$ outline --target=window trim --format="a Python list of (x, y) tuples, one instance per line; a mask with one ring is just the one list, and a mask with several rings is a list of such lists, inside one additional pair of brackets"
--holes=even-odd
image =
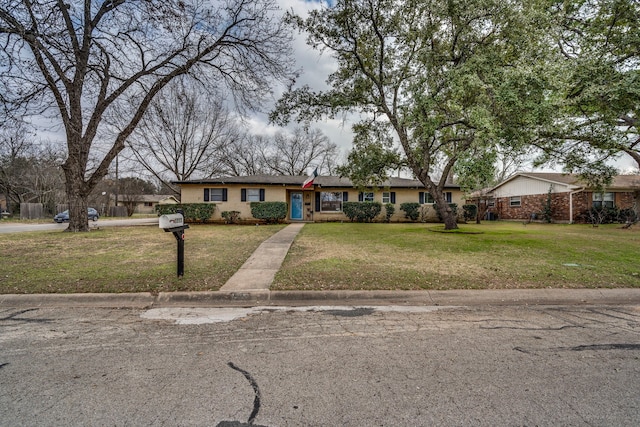
[[(219, 202), (225, 202), (227, 201), (228, 193), (227, 188), (214, 187), (204, 188), (204, 196), (203, 198), (204, 202), (210, 202), (214, 203)], [(214, 190), (218, 191), (219, 189), (221, 192), (221, 200), (213, 200), (212, 195), (212, 191)]]
[[(265, 189), (263, 188), (251, 187), (249, 188), (241, 188), (241, 202), (264, 202), (265, 200)], [(254, 191), (258, 190), (258, 200), (249, 200), (249, 190)]]
[(432, 204), (436, 203), (435, 198), (428, 192), (424, 192), (424, 204)]
[(385, 204), (395, 204), (396, 202), (395, 192), (391, 191), (384, 191), (386, 192), (382, 192), (382, 203)]
[(257, 202), (262, 201), (260, 196), (260, 189), (258, 188), (247, 188), (246, 199), (247, 202)]
[[(330, 213), (343, 212), (344, 196), (345, 192), (333, 191), (320, 191), (315, 194), (318, 194), (319, 203), (318, 208), (318, 212), (325, 213)], [(323, 194), (327, 194), (327, 193), (335, 195), (339, 195), (339, 200), (335, 200), (334, 202), (339, 202), (339, 210), (323, 210)]]
[[(419, 197), (419, 203), (422, 204), (435, 204), (436, 202), (434, 197), (427, 191), (423, 191), (425, 192), (420, 192)], [(452, 192), (443, 192), (443, 197), (447, 203), (452, 203)]]
[(604, 207), (611, 208), (615, 207), (615, 192), (592, 192), (592, 207), (596, 208), (600, 208), (600, 209)]
[(364, 192), (359, 192), (359, 201), (362, 202), (371, 202), (375, 201), (375, 193), (372, 191), (368, 191)]

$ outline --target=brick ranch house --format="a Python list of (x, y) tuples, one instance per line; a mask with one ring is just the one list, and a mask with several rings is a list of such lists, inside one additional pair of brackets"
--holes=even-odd
[[(427, 210), (430, 220), (436, 220), (437, 214), (432, 206), (433, 200), (420, 181), (402, 178), (390, 178), (380, 189), (360, 192), (349, 179), (335, 176), (317, 176), (307, 188), (302, 187), (308, 176), (282, 176), (256, 175), (254, 176), (239, 176), (197, 180), (177, 181), (172, 183), (179, 185), (181, 193), (181, 203), (212, 203), (216, 205), (211, 221), (222, 221), (222, 211), (237, 211), (241, 220), (252, 220), (250, 202), (271, 201), (288, 203), (288, 214), (286, 220), (292, 222), (299, 221), (316, 222), (348, 220), (342, 209), (343, 203), (349, 201), (374, 201), (382, 204), (391, 203), (395, 205), (395, 212), (390, 221), (405, 221), (404, 212), (400, 210), (400, 204), (407, 202), (421, 203)], [(445, 197), (449, 203), (455, 203), (461, 206), (464, 202), (459, 185), (451, 184), (445, 187)]]
[(595, 192), (580, 181), (576, 175), (557, 173), (517, 173), (490, 190), (494, 198), (491, 210), (501, 219), (508, 220), (529, 220), (533, 214), (538, 214), (546, 207), (549, 190), (551, 194), (551, 208), (553, 220), (557, 222), (567, 222), (571, 223), (579, 221), (581, 214), (595, 206), (616, 207), (622, 209), (634, 208), (640, 195), (640, 175), (622, 175), (616, 176), (611, 184), (607, 187), (603, 193)]

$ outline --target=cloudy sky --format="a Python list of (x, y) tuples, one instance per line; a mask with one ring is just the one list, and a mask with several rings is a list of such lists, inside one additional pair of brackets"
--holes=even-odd
[[(311, 49), (306, 43), (304, 33), (296, 36), (294, 43), (294, 50), (298, 67), (302, 69), (302, 73), (295, 85), (299, 87), (307, 84), (316, 90), (326, 88), (326, 80), (330, 73), (334, 71), (336, 67), (328, 52), (322, 55), (316, 50)], [(312, 124), (330, 138), (333, 143), (337, 144), (345, 158), (352, 145), (351, 143), (353, 135), (351, 131), (352, 122), (341, 120), (327, 120)], [(324, 0), (278, 0), (283, 11), (292, 10), (303, 17), (307, 15), (309, 10), (322, 7)], [(256, 134), (273, 134), (281, 129), (269, 124), (266, 114), (256, 114), (249, 121), (250, 130)], [(636, 166), (634, 161), (628, 156), (620, 156), (619, 160), (612, 162), (614, 166), (623, 171), (632, 169)], [(539, 171), (550, 171), (555, 170), (550, 167), (535, 169)]]
[[(293, 46), (298, 68), (302, 69), (302, 73), (295, 83), (297, 87), (308, 85), (317, 90), (327, 88), (326, 80), (330, 73), (335, 70), (335, 64), (328, 53), (322, 55), (317, 51), (310, 48), (305, 41), (305, 34), (296, 34)], [(341, 161), (351, 148), (352, 135), (351, 128), (352, 122), (339, 119), (331, 120), (327, 119), (320, 122), (313, 123), (312, 126), (322, 131), (334, 143), (341, 149)], [(272, 106), (264, 105), (264, 112), (253, 114), (247, 121), (250, 131), (257, 135), (272, 135), (282, 129), (269, 124), (267, 114)], [(328, 0), (278, 0), (282, 11), (293, 10), (297, 15), (306, 16), (309, 10), (322, 7)], [(59, 126), (50, 127), (45, 125), (46, 129), (42, 129), (38, 136), (50, 140), (64, 140), (64, 133)], [(621, 156), (614, 166), (622, 170), (633, 168), (636, 164), (627, 156)], [(539, 170), (552, 170), (548, 168)]]
[[(328, 53), (322, 54), (307, 45), (305, 34), (296, 34), (293, 47), (298, 69), (302, 69), (302, 73), (296, 82), (296, 87), (307, 85), (317, 90), (327, 88), (326, 79), (337, 68)], [(351, 148), (352, 135), (351, 128), (352, 123), (341, 120), (327, 120), (316, 122), (312, 126), (319, 129), (337, 145), (345, 156)], [(283, 11), (293, 10), (296, 14), (305, 17), (311, 9), (322, 7), (323, 1), (289, 0), (278, 0)], [(268, 123), (268, 118), (266, 114), (256, 114), (248, 121), (252, 133), (271, 135), (282, 129)]]

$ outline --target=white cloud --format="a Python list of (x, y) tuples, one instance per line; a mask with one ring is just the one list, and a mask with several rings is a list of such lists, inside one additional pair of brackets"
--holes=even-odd
[[(306, 45), (306, 34), (295, 33), (293, 48), (296, 61), (296, 67), (301, 69), (302, 73), (296, 82), (296, 87), (308, 85), (315, 90), (323, 90), (328, 88), (326, 81), (328, 77), (337, 67), (329, 52), (322, 53)], [(326, 119), (312, 124), (313, 127), (319, 129), (334, 143), (338, 146), (341, 152), (341, 157), (345, 157), (352, 145), (353, 134), (351, 130), (352, 121), (345, 119)], [(268, 113), (274, 105), (265, 105), (262, 112), (253, 114), (245, 120), (248, 130), (257, 135), (273, 135), (282, 128), (268, 124)], [(307, 17), (310, 10), (325, 7), (328, 2), (318, 1), (294, 0), (278, 0), (282, 12), (291, 11), (303, 17)], [(64, 141), (65, 137), (63, 128), (47, 119), (38, 120), (37, 125), (43, 125), (38, 133), (38, 137), (43, 139)], [(629, 156), (622, 155), (612, 164), (620, 170), (625, 170), (638, 167)], [(276, 88), (275, 93), (275, 101), (285, 88)], [(295, 122), (289, 128), (296, 127)]]
[[(302, 71), (294, 87), (302, 87), (307, 85), (314, 90), (325, 90), (329, 88), (326, 82), (329, 75), (337, 69), (335, 61), (328, 52), (322, 53), (306, 44), (306, 34), (296, 32), (293, 44), (293, 49), (297, 67)], [(310, 124), (320, 130), (334, 143), (339, 147), (341, 154), (345, 155), (351, 149), (353, 136), (351, 129), (352, 122), (339, 119), (327, 119)], [(310, 11), (317, 8), (326, 7), (326, 2), (298, 0), (280, 0), (279, 4), (283, 12), (292, 11), (303, 18), (307, 17)], [(276, 131), (280, 128), (267, 125), (268, 119), (263, 112), (252, 117), (250, 129), (257, 129), (268, 134)], [(280, 95), (281, 91), (276, 91), (276, 97)], [(296, 127), (295, 122), (288, 127)], [(265, 109), (273, 108), (270, 106)]]

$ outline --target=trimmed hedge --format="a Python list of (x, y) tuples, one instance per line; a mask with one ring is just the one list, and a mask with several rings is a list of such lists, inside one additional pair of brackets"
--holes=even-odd
[(268, 223), (277, 223), (285, 219), (287, 215), (288, 207), (287, 202), (251, 202), (250, 206), (252, 215), (256, 219), (260, 219), (265, 221)]
[(206, 203), (189, 203), (185, 204), (170, 204), (156, 205), (156, 211), (158, 215), (175, 214), (178, 210), (182, 210), (186, 221), (193, 222), (198, 221), (205, 222), (211, 219), (215, 209), (216, 204)]
[(405, 212), (405, 218), (409, 219), (412, 221), (417, 221), (419, 217), (420, 213), (420, 204), (416, 202), (407, 202), (401, 204), (399, 209)]
[(377, 202), (343, 202), (343, 213), (353, 222), (372, 222), (375, 217), (380, 214), (382, 207), (381, 203)]
[(463, 210), (463, 216), (465, 221), (471, 221), (476, 219), (477, 213), (477, 206), (474, 204), (466, 204), (462, 206)]
[(395, 212), (395, 208), (394, 204), (390, 203), (388, 203), (384, 205), (385, 209), (385, 222), (389, 223), (391, 219), (391, 218)]

